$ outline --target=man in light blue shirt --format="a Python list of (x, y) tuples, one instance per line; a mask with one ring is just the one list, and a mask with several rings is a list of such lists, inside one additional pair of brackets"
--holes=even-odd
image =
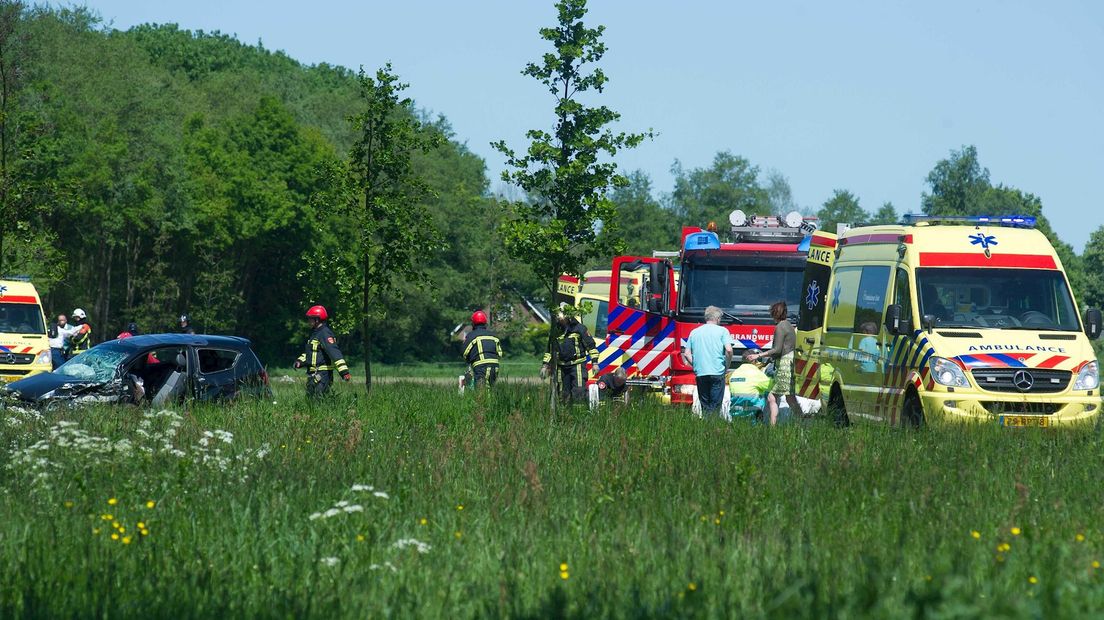
[(686, 346), (682, 350), (682, 356), (685, 362), (694, 368), (698, 397), (704, 415), (719, 414), (723, 398), (725, 383), (725, 373), (733, 354), (733, 339), (728, 330), (721, 326), (722, 311), (717, 306), (710, 306), (705, 309), (704, 315), (706, 323), (693, 330), (688, 337)]

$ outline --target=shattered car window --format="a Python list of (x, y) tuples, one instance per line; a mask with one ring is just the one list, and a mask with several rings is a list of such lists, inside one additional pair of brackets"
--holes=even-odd
[(127, 357), (127, 352), (101, 346), (85, 352), (71, 359), (58, 368), (55, 372), (62, 375), (85, 381), (107, 382), (114, 378), (118, 367)]

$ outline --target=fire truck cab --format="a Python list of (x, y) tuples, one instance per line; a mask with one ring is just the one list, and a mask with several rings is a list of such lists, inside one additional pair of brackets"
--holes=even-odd
[[(674, 256), (623, 256), (613, 259), (606, 340), (599, 346), (600, 356), (596, 374), (600, 376), (624, 367), (631, 385), (659, 391), (673, 403), (692, 404), (696, 390), (694, 371), (679, 355), (691, 331), (703, 323), (707, 306), (718, 306), (724, 313), (722, 324), (732, 333), (737, 345), (733, 363), (739, 364), (745, 351), (766, 348), (773, 341), (774, 325), (768, 310), (774, 302), (786, 300), (792, 320), (796, 320), (809, 240), (816, 227), (815, 218), (805, 218), (795, 211), (783, 216), (748, 216), (738, 210), (731, 213), (728, 240), (722, 241), (713, 224), (704, 229), (684, 226), (680, 251)], [(625, 304), (613, 293), (621, 288), (621, 278), (638, 277), (643, 273), (640, 300)], [(675, 285), (676, 271), (680, 282)]]

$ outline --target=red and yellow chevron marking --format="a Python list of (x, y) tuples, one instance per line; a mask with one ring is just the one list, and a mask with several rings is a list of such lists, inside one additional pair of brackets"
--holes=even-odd
[(819, 379), (820, 369), (820, 365), (818, 362), (797, 358), (794, 361), (795, 383), (798, 387), (798, 395), (810, 399), (815, 399), (819, 398), (820, 390), (820, 383)]

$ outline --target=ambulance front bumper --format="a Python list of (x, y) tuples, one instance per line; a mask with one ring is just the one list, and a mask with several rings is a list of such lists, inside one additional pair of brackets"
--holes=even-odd
[[(1025, 419), (1029, 422), (1044, 418), (1047, 422), (1039, 426), (1069, 426), (1095, 422), (1100, 415), (1102, 404), (1101, 396), (1094, 394), (1051, 395), (1032, 397), (971, 393), (929, 393), (921, 396), (925, 413), (929, 420), (941, 420), (953, 423), (994, 423), (1009, 426), (1017, 425)], [(1018, 422), (1012, 425), (1009, 421)]]

